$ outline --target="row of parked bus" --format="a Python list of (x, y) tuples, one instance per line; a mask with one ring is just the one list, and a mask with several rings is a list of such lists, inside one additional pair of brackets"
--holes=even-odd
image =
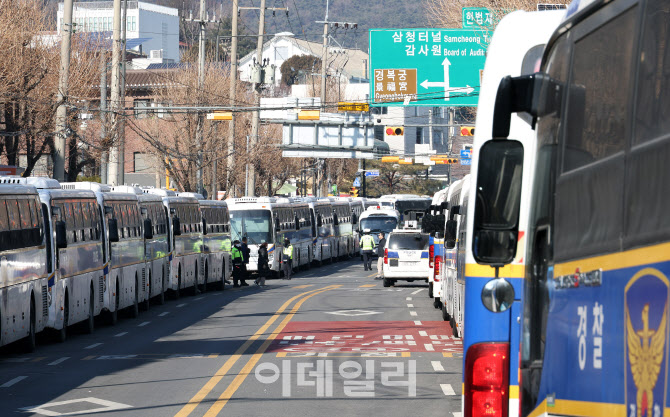
[(658, 41), (658, 33), (668, 33), (670, 25), (668, 2), (657, 0), (574, 1), (565, 11), (511, 13), (500, 21), (489, 45), (480, 94), (470, 175), (436, 194), (422, 226), (433, 235), (435, 271), (431, 283), (433, 302), (463, 341), (463, 415), (509, 416), (662, 415), (669, 405), (670, 385), (667, 380), (670, 312), (670, 223), (667, 216), (670, 145), (668, 114), (670, 79), (667, 74), (670, 45)]
[(200, 194), (182, 193), (162, 189), (104, 185), (90, 182), (62, 183), (52, 179), (37, 177), (0, 177), (0, 346), (23, 339), (25, 350), (32, 351), (35, 347), (37, 333), (49, 329), (61, 342), (66, 339), (68, 327), (79, 323), (88, 332), (93, 332), (97, 315), (104, 314), (111, 324), (117, 323), (119, 312), (127, 310), (133, 318), (139, 315), (140, 307), (148, 309), (152, 301), (163, 304), (168, 291), (175, 299), (185, 292), (193, 293), (213, 287), (223, 289), (232, 272), (231, 242), (247, 237), (251, 252), (249, 271), (256, 270), (258, 245), (267, 242), (273, 276), (279, 276), (278, 255), (285, 237), (289, 239), (294, 248), (294, 269), (358, 255), (358, 218), (365, 208), (365, 200), (334, 197), (322, 199), (308, 198), (298, 199), (259, 197), (238, 198), (221, 201), (204, 200)]

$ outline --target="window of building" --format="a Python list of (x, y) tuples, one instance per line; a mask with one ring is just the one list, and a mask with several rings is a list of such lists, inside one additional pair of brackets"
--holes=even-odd
[(416, 144), (423, 144), (423, 128), (421, 127), (416, 127)]
[(148, 163), (148, 155), (144, 153), (138, 152), (134, 152), (133, 158), (134, 166), (134, 173), (141, 173), (151, 171), (151, 167)]
[(275, 47), (275, 60), (283, 61), (287, 59), (288, 59), (288, 47)]
[[(135, 100), (134, 101), (134, 107), (136, 108), (134, 112), (135, 118), (139, 119), (148, 117), (150, 114), (150, 100), (148, 99), (137, 99)], [(143, 110), (145, 108), (148, 110)]]

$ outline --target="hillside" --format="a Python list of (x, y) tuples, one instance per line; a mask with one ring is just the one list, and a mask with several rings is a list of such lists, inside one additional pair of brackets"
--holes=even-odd
[[(367, 30), (371, 28), (398, 27), (426, 27), (425, 10), (425, 0), (330, 0), (329, 21), (358, 22), (358, 29), (336, 29), (333, 37), (344, 47), (357, 47), (367, 51), (368, 39)], [(323, 26), (314, 21), (322, 21), (325, 16), (326, 0), (267, 0), (266, 7), (289, 7), (288, 18), (283, 12), (277, 11), (274, 16), (269, 11), (266, 17), (266, 34), (272, 34), (290, 30), (302, 39), (321, 42)], [(200, 0), (141, 0), (149, 2), (197, 12), (200, 4)], [(241, 31), (248, 34), (256, 33), (258, 25), (258, 12), (247, 10), (241, 12)], [(206, 0), (208, 10), (217, 14), (229, 17), (232, 11), (232, 0)], [(260, 0), (239, 0), (239, 6), (259, 6)], [(43, 0), (48, 8), (55, 11), (57, 0)]]

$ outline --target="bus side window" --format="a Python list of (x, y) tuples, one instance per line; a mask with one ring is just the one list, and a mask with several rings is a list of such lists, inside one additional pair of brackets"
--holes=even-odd
[[(47, 238), (45, 239), (46, 243), (47, 269), (48, 273), (53, 271), (52, 258), (51, 234), (50, 230), (51, 230), (50, 226), (51, 222), (49, 221), (48, 210), (46, 204), (42, 204), (41, 207), (42, 210), (41, 215), (44, 221), (44, 234)], [(1, 216), (2, 207), (0, 204), (0, 218)]]
[(84, 241), (85, 239), (84, 231), (85, 225), (82, 216), (83, 208), (81, 202), (73, 202), (73, 209), (75, 216), (76, 237), (77, 241)]
[(6, 202), (8, 214), (10, 230), (20, 230), (20, 218), (17, 200), (13, 199), (7, 199)]
[(8, 215), (6, 205), (5, 199), (0, 199), (0, 233), (2, 237), (0, 240), (0, 251), (4, 251), (10, 248), (10, 239), (4, 237), (9, 234), (10, 227)]

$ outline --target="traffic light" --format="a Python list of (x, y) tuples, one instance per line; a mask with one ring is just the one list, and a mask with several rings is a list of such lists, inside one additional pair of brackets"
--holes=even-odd
[(386, 135), (391, 136), (400, 136), (404, 135), (404, 128), (402, 127), (387, 127), (386, 130)]
[(474, 136), (475, 131), (475, 127), (471, 126), (462, 126), (461, 131), (461, 136)]
[(459, 163), (459, 159), (457, 158), (447, 158), (440, 160), (435, 160), (436, 164), (457, 164)]
[(358, 188), (356, 187), (351, 187), (350, 191), (351, 197), (358, 197)]

